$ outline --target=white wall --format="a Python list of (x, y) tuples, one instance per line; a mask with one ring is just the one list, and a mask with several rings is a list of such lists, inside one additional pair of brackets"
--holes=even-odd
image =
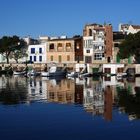
[(117, 70), (117, 68), (124, 68), (124, 64), (103, 64), (103, 72), (104, 74), (104, 69), (107, 68), (111, 68), (111, 74), (116, 74)]
[(140, 29), (135, 29), (130, 25), (128, 29), (128, 33), (127, 34), (131, 33), (134, 34), (138, 32), (139, 30), (140, 32)]
[[(46, 48), (46, 43), (42, 44), (36, 45), (29, 45), (28, 48), (28, 60), (30, 60), (30, 56), (32, 56), (32, 61), (35, 63), (46, 63), (47, 59), (46, 61), (47, 57)], [(35, 48), (35, 53), (33, 54), (31, 54), (31, 48)], [(39, 61), (39, 56), (42, 56), (42, 62)], [(39, 53), (39, 48), (42, 48), (42, 53)], [(34, 56), (36, 56), (36, 62), (34, 62)]]

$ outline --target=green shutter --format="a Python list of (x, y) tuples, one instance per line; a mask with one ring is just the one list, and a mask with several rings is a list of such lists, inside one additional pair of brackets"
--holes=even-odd
[(120, 63), (120, 58), (118, 54), (117, 53), (116, 62), (119, 63)]
[(128, 64), (131, 64), (131, 56), (129, 56), (128, 60)]

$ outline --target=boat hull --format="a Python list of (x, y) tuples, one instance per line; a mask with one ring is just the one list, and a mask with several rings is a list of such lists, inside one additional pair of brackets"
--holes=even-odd
[(41, 75), (43, 77), (53, 77), (66, 76), (66, 72), (51, 72), (53, 73), (49, 72), (42, 72)]

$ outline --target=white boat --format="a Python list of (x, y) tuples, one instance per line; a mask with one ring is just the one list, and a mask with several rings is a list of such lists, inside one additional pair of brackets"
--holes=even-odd
[(66, 76), (66, 70), (65, 69), (61, 69), (59, 68), (55, 65), (51, 66), (51, 67), (48, 72), (41, 72), (41, 76), (44, 77), (55, 77)]

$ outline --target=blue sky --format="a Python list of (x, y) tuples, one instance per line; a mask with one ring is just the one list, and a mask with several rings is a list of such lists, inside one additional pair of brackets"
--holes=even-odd
[(66, 35), (70, 37), (74, 35), (78, 34), (82, 35), (82, 31), (85, 24), (90, 23), (98, 23), (103, 24), (104, 22), (112, 24), (114, 30), (118, 30), (118, 23), (127, 23), (140, 24), (140, 0), (0, 0), (0, 37), (6, 35), (17, 35), (22, 37), (30, 35), (32, 37), (37, 37), (41, 35), (55, 36)]

